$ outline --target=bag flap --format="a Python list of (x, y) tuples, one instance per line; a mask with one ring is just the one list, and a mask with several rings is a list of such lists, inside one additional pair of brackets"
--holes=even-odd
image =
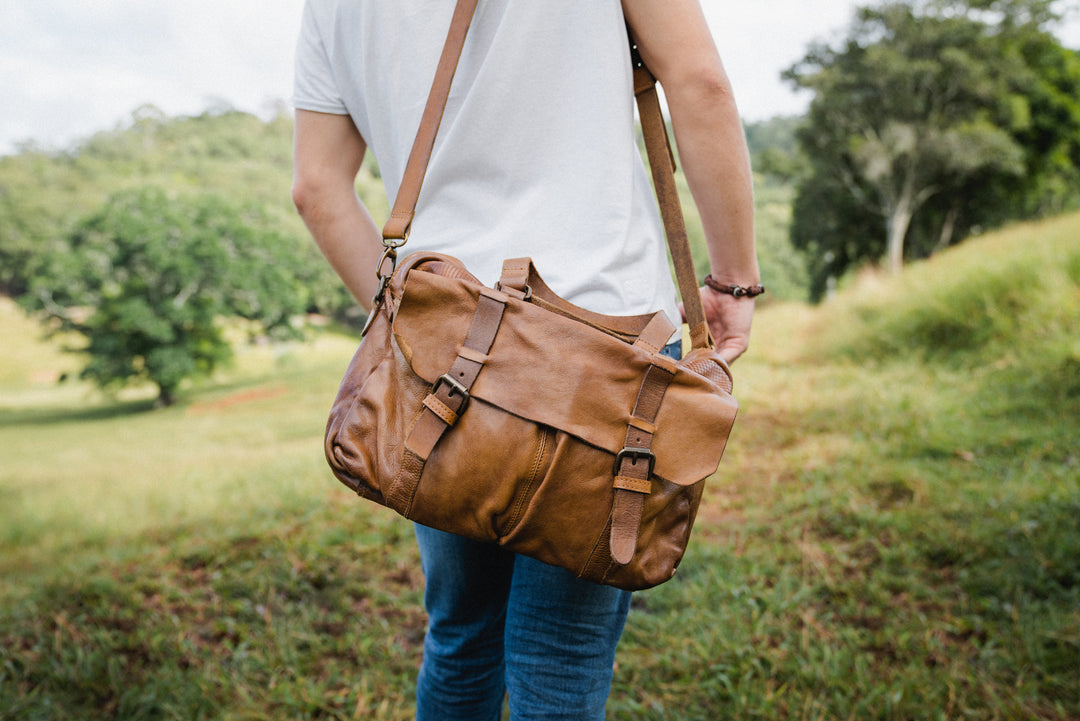
[[(532, 421), (562, 430), (614, 455), (622, 449), (641, 382), (650, 364), (650, 354), (606, 333), (511, 297), (487, 359), (471, 391), (471, 396)], [(730, 393), (696, 373), (680, 367), (666, 392), (657, 419), (652, 449), (656, 457), (655, 475), (681, 485), (696, 483), (716, 471), (736, 414), (737, 403)], [(417, 375), (432, 384), (451, 367), (470, 326), (478, 301), (480, 286), (461, 279), (441, 276), (412, 267), (405, 282), (405, 290), (393, 321), (393, 333), (403, 354)]]

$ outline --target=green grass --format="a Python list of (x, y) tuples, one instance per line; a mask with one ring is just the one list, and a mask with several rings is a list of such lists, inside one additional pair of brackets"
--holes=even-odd
[[(673, 582), (637, 595), (619, 654), (609, 713), (611, 719), (1080, 719), (1080, 280), (1080, 215), (988, 236), (911, 268), (899, 280), (867, 276), (820, 308), (775, 303), (758, 314), (754, 349), (735, 366), (742, 410), (719, 474), (711, 480), (687, 558)], [(413, 680), (422, 644), (421, 579), (409, 524), (341, 489), (323, 466), (320, 430), (353, 342), (327, 333), (306, 347), (244, 349), (228, 374), (184, 392), (180, 406), (151, 412), (152, 394), (105, 398), (78, 382), (54, 382), (73, 360), (34, 340), (33, 328), (11, 308), (0, 305), (0, 332), (14, 341), (0, 368), (0, 719), (411, 719)]]

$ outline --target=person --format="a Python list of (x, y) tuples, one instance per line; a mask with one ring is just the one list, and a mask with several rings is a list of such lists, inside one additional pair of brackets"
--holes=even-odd
[[(642, 58), (663, 86), (682, 166), (704, 227), (712, 276), (719, 282), (749, 287), (759, 282), (754, 245), (752, 182), (746, 142), (730, 85), (698, 0), (546, 0), (542, 3), (480, 0), (457, 70), (406, 248), (452, 254), (485, 284), (496, 281), (504, 258), (530, 256), (551, 289), (573, 304), (604, 314), (631, 315), (662, 309), (675, 319), (679, 312), (655, 201), (636, 143), (627, 25), (634, 35)], [(420, 721), (491, 720), (500, 718), (506, 702), (514, 719), (602, 719), (611, 688), (615, 650), (629, 610), (630, 593), (580, 580), (565, 571), (503, 550), (417, 525), (428, 625), (415, 696)], [(316, 243), (356, 299), (367, 308), (378, 284), (375, 268), (382, 251), (380, 231), (355, 192), (355, 180), (368, 147), (373, 151), (389, 199), (397, 193), (453, 10), (450, 0), (307, 0), (297, 51), (294, 102), (296, 113), (293, 201)], [(701, 288), (709, 328), (724, 359), (734, 362), (748, 347), (754, 300)], [(678, 341), (668, 349), (678, 357)]]

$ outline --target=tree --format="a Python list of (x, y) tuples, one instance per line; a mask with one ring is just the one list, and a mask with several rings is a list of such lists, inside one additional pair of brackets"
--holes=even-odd
[(211, 373), (232, 351), (223, 335), (222, 318), (235, 317), (248, 319), (265, 332), (295, 334), (292, 319), (306, 308), (307, 292), (295, 275), (302, 248), (293, 240), (266, 230), (258, 231), (259, 220), (210, 195), (177, 196), (152, 188), (119, 193), (75, 228), (62, 249), (44, 258), (42, 272), (34, 279), (23, 303), (39, 310), (61, 328), (78, 332), (86, 337), (89, 360), (82, 374), (106, 388), (140, 378), (158, 385), (160, 406), (172, 404), (182, 380)]
[[(65, 149), (50, 149), (26, 142), (15, 155), (0, 157), (0, 292), (17, 298), (27, 293), (33, 279), (44, 271), (44, 260), (63, 250), (77, 225), (99, 210), (114, 194), (151, 185), (190, 194), (195, 188), (237, 207), (257, 207), (259, 214), (246, 213), (261, 235), (261, 227), (292, 239), (303, 249), (294, 272), (309, 291), (309, 310), (359, 328), (364, 320), (363, 313), (312, 242), (290, 199), (292, 117), (284, 113), (268, 120), (222, 108), (194, 116), (168, 117), (150, 105), (135, 110), (129, 121), (114, 129), (99, 132)], [(368, 154), (356, 190), (379, 218), (390, 212), (373, 158)]]
[[(1048, 176), (1076, 178), (1080, 122), (1075, 99), (1080, 91), (1080, 68), (1043, 27), (1056, 19), (1052, 0), (912, 0), (859, 9), (848, 39), (837, 49), (817, 45), (785, 75), (792, 83), (815, 93), (799, 140), (811, 168), (799, 188), (792, 229), (794, 243), (817, 255), (817, 273), (836, 273), (857, 260), (885, 256), (890, 271), (899, 271), (910, 231), (930, 232), (918, 219), (921, 210), (932, 206), (939, 226), (936, 242), (918, 244), (923, 253), (950, 242), (959, 226), (969, 227), (1000, 212), (1002, 195), (1014, 201), (1046, 184)], [(1066, 122), (1051, 128), (1037, 111)], [(999, 201), (989, 206), (982, 199), (995, 196)]]

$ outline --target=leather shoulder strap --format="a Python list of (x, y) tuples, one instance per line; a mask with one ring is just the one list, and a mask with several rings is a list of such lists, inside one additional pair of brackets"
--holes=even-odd
[(458, 0), (422, 118), (392, 211), (382, 233), (384, 240), (399, 241), (403, 242), (407, 240), (416, 205), (429, 162), (457, 66), (478, 0)]
[[(706, 322), (674, 175), (675, 163), (656, 88), (656, 81), (634, 49), (634, 89), (655, 189), (680, 292), (690, 329), (692, 348), (713, 347)], [(384, 244), (389, 248), (399, 247), (407, 240), (415, 209), (457, 66), (478, 0), (458, 0), (429, 96), (391, 215), (383, 229)]]
[(631, 37), (634, 72), (634, 90), (648, 158), (671, 257), (690, 332), (691, 346), (695, 348), (714, 347), (705, 316), (675, 177), (675, 161), (656, 88), (656, 80), (641, 59)]

